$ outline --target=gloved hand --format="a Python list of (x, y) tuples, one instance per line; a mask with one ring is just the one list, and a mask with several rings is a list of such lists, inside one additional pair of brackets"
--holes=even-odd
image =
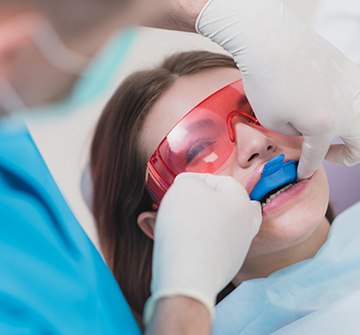
[(189, 296), (202, 302), (213, 312), (216, 296), (234, 277), (240, 269), (250, 246), (252, 239), (258, 232), (261, 222), (261, 209), (259, 203), (251, 201), (243, 186), (231, 177), (205, 174), (186, 173), (178, 176), (162, 200), (157, 216), (155, 230), (155, 238), (153, 258), (153, 276), (151, 286), (152, 295), (146, 305), (145, 312), (145, 324), (150, 321), (156, 301), (161, 298), (182, 295)]
[[(298, 177), (303, 178), (310, 177), (319, 166), (324, 158), (350, 166), (360, 162), (360, 69), (352, 63), (333, 46), (289, 13), (279, 0), (210, 0), (198, 17), (196, 28), (199, 33), (209, 38), (231, 53), (243, 75), (244, 86), (248, 98), (258, 118), (264, 126), (286, 134), (302, 134), (304, 138), (302, 154), (298, 167)], [(345, 145), (332, 145), (329, 150), (332, 139), (339, 137), (344, 141)]]

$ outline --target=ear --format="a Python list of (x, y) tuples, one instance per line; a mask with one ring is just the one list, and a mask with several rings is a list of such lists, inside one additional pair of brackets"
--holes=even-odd
[(154, 240), (154, 233), (156, 218), (156, 212), (151, 212), (147, 211), (149, 212), (144, 212), (139, 215), (137, 219), (137, 222), (139, 227), (143, 232), (146, 235), (150, 238)]
[(33, 13), (17, 13), (19, 14), (10, 13), (6, 18), (6, 15), (2, 13), (1, 17), (3, 18), (0, 23), (0, 75), (4, 75), (4, 71), (7, 67), (6, 65), (13, 59), (17, 52), (30, 43), (33, 43), (30, 37), (35, 35), (41, 24), (40, 16)]

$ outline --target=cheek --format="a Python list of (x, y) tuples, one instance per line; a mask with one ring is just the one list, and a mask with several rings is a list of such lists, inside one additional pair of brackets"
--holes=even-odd
[(247, 182), (249, 178), (249, 174), (253, 171), (250, 172), (243, 169), (239, 167), (236, 156), (236, 148), (234, 147), (233, 151), (225, 163), (215, 174), (218, 175), (226, 176), (230, 176), (237, 180), (242, 186), (246, 187)]

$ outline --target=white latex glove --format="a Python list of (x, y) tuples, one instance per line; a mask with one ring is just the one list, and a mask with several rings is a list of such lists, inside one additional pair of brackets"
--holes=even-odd
[(360, 24), (360, 8), (358, 0), (317, 0), (316, 10), (311, 21), (311, 28), (317, 32), (328, 41), (333, 44), (353, 62), (358, 65), (360, 65), (360, 46), (359, 42)]
[(146, 305), (144, 319), (146, 324), (150, 321), (156, 301), (161, 298), (181, 295), (191, 297), (205, 304), (212, 315), (217, 294), (231, 281), (240, 269), (246, 256), (252, 240), (257, 233), (261, 223), (261, 208), (258, 202), (251, 201), (244, 187), (233, 178), (226, 176), (217, 176), (206, 174), (187, 173), (179, 175), (162, 200), (156, 219), (151, 290), (152, 295)]
[[(304, 138), (302, 154), (298, 167), (298, 177), (309, 178), (320, 165), (325, 156), (331, 161), (351, 166), (360, 161), (360, 70), (333, 46), (289, 13), (278, 0), (210, 0), (199, 15), (196, 25), (197, 31), (215, 42), (231, 53), (243, 75), (244, 87), (249, 100), (260, 122), (266, 127), (287, 134), (302, 134)], [(330, 146), (333, 138), (341, 137), (345, 144)]]

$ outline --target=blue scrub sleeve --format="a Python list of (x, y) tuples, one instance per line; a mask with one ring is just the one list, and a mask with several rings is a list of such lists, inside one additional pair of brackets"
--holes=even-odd
[(58, 189), (25, 127), (0, 127), (0, 334), (102, 334), (113, 334), (136, 335), (141, 333), (127, 303), (113, 276), (101, 257), (75, 218)]

